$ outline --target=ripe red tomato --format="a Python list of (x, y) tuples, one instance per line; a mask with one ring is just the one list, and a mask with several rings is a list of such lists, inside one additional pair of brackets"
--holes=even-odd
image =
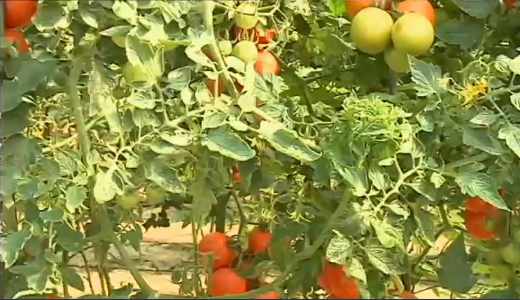
[(229, 247), (228, 243), (229, 241), (229, 237), (222, 233), (218, 232), (216, 232), (205, 235), (199, 244), (199, 251), (204, 254), (212, 254), (214, 258), (213, 259), (213, 268), (216, 269), (230, 266), (236, 257), (235, 251)]
[(488, 222), (489, 218), (483, 214), (474, 214), (466, 212), (465, 217), (465, 224), (466, 228), (471, 235), (476, 239), (481, 240), (491, 240), (497, 238), (497, 232), (493, 228), (489, 228)]
[(408, 291), (404, 291), (404, 293), (403, 291), (399, 297), (402, 299), (418, 299), (416, 295), (412, 292)]
[(279, 292), (275, 291), (270, 291), (272, 292), (269, 292), (257, 297), (256, 299), (281, 299), (281, 296)]
[(255, 255), (266, 252), (270, 246), (271, 244), (272, 238), (272, 234), (269, 232), (264, 231), (259, 228), (256, 228), (250, 233), (249, 238), (249, 250)]
[(514, 9), (517, 5), (517, 0), (504, 0), (504, 4), (507, 9)]
[(276, 40), (276, 39), (278, 35), (277, 31), (274, 29), (270, 29), (263, 31), (256, 29), (256, 35), (258, 39), (258, 44), (264, 45), (262, 44), (268, 44)]
[(399, 3), (397, 7), (397, 10), (403, 13), (407, 13), (414, 12), (422, 15), (426, 17), (432, 24), (434, 27), (436, 24), (436, 13), (434, 8), (429, 0), (406, 0)]
[(30, 50), (30, 46), (23, 33), (19, 31), (12, 29), (7, 29), (5, 32), (5, 37), (7, 41), (13, 44), (17, 49), (20, 54), (25, 54), (29, 52)]
[(234, 295), (243, 293), (247, 292), (247, 281), (233, 270), (229, 268), (223, 268), (214, 272), (211, 279), (211, 285), (209, 294), (212, 296), (219, 296)]
[(319, 278), (319, 284), (329, 295), (329, 299), (360, 299), (360, 293), (358, 285), (356, 280), (346, 275), (343, 266), (327, 262)]
[(255, 68), (256, 72), (262, 76), (266, 74), (279, 75), (281, 74), (281, 69), (280, 64), (278, 59), (275, 55), (270, 52), (266, 50), (262, 50), (258, 52), (258, 56), (257, 60), (255, 64)]
[[(345, 4), (348, 16), (352, 18), (359, 12), (364, 9), (368, 7), (378, 6), (382, 6), (381, 3), (384, 3), (380, 0), (346, 0)], [(391, 1), (386, 0), (384, 9), (388, 10), (391, 9), (392, 3), (392, 1)]]
[(16, 28), (26, 26), (30, 24), (32, 18), (36, 13), (38, 4), (37, 0), (4, 0), (5, 6), (5, 24), (6, 28)]
[(240, 171), (241, 170), (237, 167), (233, 167), (232, 170), (232, 178), (234, 183), (239, 184), (242, 182), (242, 177)]
[(500, 214), (500, 210), (491, 204), (483, 200), (482, 198), (478, 197), (473, 197), (466, 200), (465, 205), (466, 211), (477, 214), (477, 213), (481, 213), (485, 214), (489, 216), (497, 216)]

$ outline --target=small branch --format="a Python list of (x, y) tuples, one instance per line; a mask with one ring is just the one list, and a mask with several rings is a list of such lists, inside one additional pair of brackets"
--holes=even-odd
[[(67, 283), (64, 281), (66, 280), (62, 280), (62, 285), (64, 298), (68, 299), (69, 297), (70, 299), (70, 295)], [(62, 254), (62, 258), (64, 266), (65, 265), (68, 263), (69, 259), (68, 253), (67, 251), (63, 251)]]
[(240, 222), (238, 231), (238, 235), (241, 235), (246, 224), (247, 224), (247, 220), (243, 211), (237, 191), (233, 191), (232, 194), (234, 199), (237, 206), (238, 211), (240, 216)]
[(85, 273), (86, 271), (87, 279), (88, 283), (91, 294), (94, 295), (96, 294), (93, 287), (92, 279), (90, 269), (85, 253), (82, 251), (81, 250), (80, 254), (84, 263)]

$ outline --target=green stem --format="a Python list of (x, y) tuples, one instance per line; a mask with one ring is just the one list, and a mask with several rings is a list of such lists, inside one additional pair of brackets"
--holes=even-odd
[(90, 268), (88, 264), (88, 261), (84, 252), (82, 251), (81, 250), (80, 254), (82, 258), (84, 265), (85, 271), (87, 276), (87, 280), (91, 294), (94, 295), (95, 295), (95, 291), (94, 291), (91, 273)]
[(225, 232), (226, 214), (227, 205), (229, 200), (230, 195), (229, 193), (227, 194), (222, 196), (218, 198), (217, 204), (215, 207), (216, 231), (224, 233)]
[(208, 33), (209, 33), (212, 38), (209, 47), (210, 55), (216, 59), (217, 67), (218, 71), (222, 73), (226, 89), (228, 91), (231, 93), (232, 98), (237, 99), (239, 94), (225, 64), (223, 57), (218, 46), (217, 39), (216, 41), (214, 30), (213, 15), (213, 11), (215, 7), (215, 2), (213, 1), (205, 0), (201, 2), (201, 10), (204, 24)]
[(237, 206), (238, 211), (240, 216), (240, 222), (238, 231), (238, 235), (241, 235), (246, 224), (247, 224), (247, 220), (243, 210), (242, 206), (240, 202), (239, 196), (237, 191), (233, 191), (232, 194), (234, 199)]
[(67, 87), (69, 96), (70, 98), (79, 140), (80, 144), (80, 149), (82, 156), (83, 161), (86, 163), (90, 150), (90, 142), (87, 131), (86, 126), (84, 115), (82, 111), (82, 107), (78, 89), (77, 88), (82, 69), (82, 60), (73, 60), (72, 66), (69, 77), (69, 83)]
[[(70, 295), (67, 283), (66, 284), (65, 280), (62, 280), (62, 285), (64, 298), (68, 299), (69, 297), (70, 299)], [(67, 251), (63, 251), (62, 254), (63, 265), (67, 265), (69, 260), (69, 256)]]

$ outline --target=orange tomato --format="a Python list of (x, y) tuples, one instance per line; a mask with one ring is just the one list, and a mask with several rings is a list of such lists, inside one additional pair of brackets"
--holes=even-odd
[[(352, 18), (359, 12), (364, 9), (368, 7), (378, 6), (382, 6), (381, 3), (383, 3), (381, 0), (346, 0), (345, 3), (348, 16)], [(392, 3), (392, 1), (388, 0), (385, 2), (386, 6), (383, 8), (387, 10), (391, 9)]]
[(250, 251), (255, 255), (266, 252), (271, 245), (272, 238), (272, 234), (268, 232), (264, 231), (259, 228), (256, 228), (250, 233), (248, 242), (249, 248)]
[(13, 44), (17, 49), (19, 53), (24, 54), (29, 52), (30, 50), (30, 46), (23, 33), (17, 30), (12, 29), (9, 29), (5, 30), (5, 37), (7, 41)]
[(409, 291), (403, 291), (399, 297), (402, 299), (418, 299), (414, 293)]
[(281, 294), (275, 291), (270, 291), (272, 292), (269, 292), (257, 297), (256, 299), (281, 299)]
[(403, 13), (410, 13), (412, 12), (420, 14), (426, 17), (432, 24), (434, 27), (436, 24), (436, 13), (434, 8), (429, 0), (406, 0), (399, 3), (397, 7), (397, 10)]
[(199, 251), (204, 254), (211, 254), (214, 256), (213, 267), (215, 269), (232, 266), (231, 265), (236, 257), (235, 251), (229, 247), (229, 237), (222, 233), (218, 232), (214, 232), (206, 235), (203, 237), (199, 244)]
[(278, 59), (275, 55), (270, 52), (266, 50), (262, 50), (258, 52), (258, 56), (257, 60), (255, 64), (255, 69), (258, 74), (263, 75), (267, 74), (280, 75), (281, 73), (281, 69), (280, 64)]
[(209, 293), (212, 296), (221, 296), (234, 295), (243, 293), (247, 292), (247, 281), (233, 270), (229, 268), (223, 268), (214, 272), (211, 279), (211, 287)]
[(33, 17), (36, 13), (38, 4), (37, 0), (4, 0), (5, 8), (5, 24), (6, 28), (15, 28), (22, 27), (26, 26), (30, 24)]
[(467, 200), (465, 204), (465, 217), (464, 215), (466, 229), (475, 239), (482, 240), (491, 240), (497, 238), (497, 230), (496, 226), (502, 217), (502, 213), (500, 210), (489, 203), (483, 200), (479, 197), (472, 197)]
[(342, 266), (328, 262), (327, 262), (319, 278), (319, 284), (329, 295), (329, 299), (360, 299), (360, 293), (357, 281), (353, 278), (347, 276)]
[(515, 9), (513, 8), (517, 7), (517, 0), (504, 0), (504, 4), (507, 9)]
[(241, 170), (237, 167), (233, 167), (232, 170), (232, 178), (234, 183), (239, 184), (242, 182), (242, 177), (240, 171)]

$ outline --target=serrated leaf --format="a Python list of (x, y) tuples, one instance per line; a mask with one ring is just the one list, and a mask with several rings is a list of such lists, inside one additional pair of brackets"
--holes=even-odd
[(191, 80), (191, 72), (192, 68), (189, 66), (185, 66), (187, 67), (182, 67), (169, 72), (167, 77), (168, 79), (168, 87), (178, 91), (182, 91), (183, 89), (187, 88)]
[(504, 200), (498, 193), (499, 188), (497, 184), (493, 178), (487, 174), (483, 173), (475, 172), (463, 172), (458, 174), (455, 180), (461, 189), (462, 193), (467, 194), (472, 197), (477, 196), (481, 198), (485, 201), (489, 203), (498, 208), (510, 211)]
[(0, 252), (2, 256), (6, 268), (9, 268), (14, 265), (18, 258), (21, 250), (24, 248), (26, 242), (31, 238), (32, 234), (28, 229), (23, 229), (23, 230), (16, 232), (8, 234), (6, 238), (6, 243), (4, 247), (0, 248)]
[(184, 186), (178, 177), (176, 170), (170, 166), (165, 158), (156, 158), (149, 163), (145, 167), (145, 177), (158, 185), (167, 191), (174, 193), (180, 193), (184, 192)]
[(344, 264), (348, 260), (346, 259), (352, 255), (352, 245), (349, 240), (340, 234), (336, 233), (336, 235), (330, 241), (327, 247), (326, 253), (326, 257), (328, 261), (339, 264)]
[(499, 138), (501, 139), (505, 139), (507, 147), (508, 146), (519, 158), (520, 156), (520, 128), (517, 127), (512, 125), (510, 126), (504, 127), (500, 129), (499, 134)]
[(432, 246), (435, 241), (436, 237), (434, 220), (434, 216), (430, 213), (422, 209), (418, 208), (414, 210), (414, 215), (415, 219), (424, 239)]
[(160, 135), (161, 139), (173, 145), (178, 146), (184, 147), (189, 146), (191, 143), (192, 145), (193, 137), (187, 134), (180, 134), (172, 135), (168, 133), (161, 133)]
[(349, 275), (360, 280), (364, 283), (366, 284), (367, 282), (367, 277), (363, 264), (356, 258), (352, 258), (349, 263), (347, 268), (349, 272)]
[(463, 143), (466, 145), (471, 146), (488, 153), (494, 155), (499, 155), (504, 154), (504, 150), (499, 141), (494, 138), (487, 129), (477, 129), (466, 127), (463, 133)]
[(370, 263), (376, 268), (385, 274), (401, 274), (406, 273), (399, 261), (399, 255), (396, 255), (395, 251), (391, 251), (376, 244), (373, 243), (368, 245), (365, 249)]
[(511, 103), (516, 109), (520, 111), (520, 93), (515, 93), (510, 96), (510, 101)]
[(221, 126), (226, 122), (227, 116), (226, 114), (220, 111), (206, 111), (203, 118), (202, 123), (202, 128), (205, 129), (212, 128), (216, 128)]
[(260, 125), (259, 131), (264, 139), (266, 139), (277, 151), (304, 162), (311, 162), (321, 158), (321, 153), (318, 153), (310, 149), (298, 135), (293, 131), (289, 130), (271, 122), (262, 121)]
[(480, 113), (471, 119), (470, 122), (477, 125), (488, 126), (493, 125), (491, 124), (495, 123), (497, 119), (498, 121), (499, 115), (492, 112), (486, 110)]
[(119, 118), (118, 110), (113, 97), (112, 94), (111, 88), (108, 83), (102, 72), (103, 68), (100, 64), (93, 62), (93, 66), (88, 83), (88, 89), (91, 101), (89, 116), (96, 115), (99, 110), (107, 121), (111, 132), (120, 133), (122, 132), (121, 120)]
[(86, 200), (87, 196), (87, 191), (84, 187), (76, 186), (71, 186), (66, 190), (65, 194), (66, 200), (66, 207), (69, 212), (73, 212), (82, 205), (82, 203)]
[(219, 127), (221, 128), (210, 130), (203, 141), (203, 145), (205, 145), (209, 150), (213, 151), (218, 152), (224, 156), (231, 158), (238, 161), (246, 161), (254, 157), (256, 153), (242, 138), (233, 132), (227, 127)]
[(476, 282), (476, 280), (473, 275), (470, 262), (465, 248), (464, 235), (460, 235), (446, 250), (439, 258), (440, 268), (438, 275), (441, 286), (455, 292), (464, 293), (470, 290)]
[(394, 227), (386, 221), (372, 220), (371, 221), (372, 226), (376, 234), (377, 238), (383, 247), (388, 248), (392, 248), (398, 246), (402, 244), (401, 235), (398, 229)]
[(418, 96), (424, 97), (436, 94), (440, 94), (445, 90), (440, 84), (441, 77), (442, 75), (440, 67), (437, 66), (412, 57), (410, 57), (410, 62), (412, 77), (412, 81), (416, 84), (415, 88)]
[(395, 214), (401, 216), (406, 219), (410, 214), (410, 213), (406, 207), (398, 201), (395, 201), (384, 206), (386, 207)]
[(456, 5), (469, 15), (479, 19), (484, 19), (494, 11), (498, 5), (498, 1), (490, 0), (452, 0)]

